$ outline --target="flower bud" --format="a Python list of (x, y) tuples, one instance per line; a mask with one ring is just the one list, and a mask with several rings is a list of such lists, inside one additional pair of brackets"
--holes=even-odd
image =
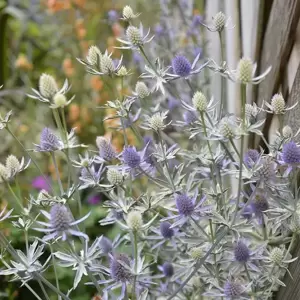
[(234, 137), (235, 135), (235, 133), (232, 127), (229, 123), (227, 119), (227, 121), (223, 120), (225, 121), (221, 122), (220, 127), (220, 131), (221, 135), (225, 137), (226, 138), (230, 139)]
[(283, 258), (283, 250), (277, 247), (273, 249), (272, 250), (270, 253), (270, 260), (276, 264), (280, 264), (282, 262)]
[(124, 7), (123, 10), (123, 18), (129, 20), (135, 18), (135, 15), (132, 9), (132, 8), (128, 5)]
[(242, 58), (239, 62), (237, 69), (237, 79), (243, 84), (247, 84), (251, 82), (252, 81), (253, 65), (252, 61), (248, 58)]
[(272, 109), (275, 114), (284, 114), (285, 110), (285, 102), (283, 97), (282, 94), (276, 94), (272, 97), (271, 101), (271, 105)]
[(109, 168), (107, 172), (107, 180), (113, 185), (118, 186), (116, 185), (121, 185), (123, 182), (123, 177), (122, 173), (115, 169), (111, 168)]
[(117, 75), (118, 76), (123, 77), (128, 75), (128, 72), (125, 66), (123, 66), (118, 70)]
[(237, 299), (240, 297), (244, 290), (243, 286), (238, 282), (228, 281), (227, 281), (224, 286), (224, 292), (225, 296), (231, 299)]
[(291, 138), (293, 135), (293, 131), (291, 127), (287, 125), (283, 127), (282, 132), (283, 137), (287, 139), (287, 138)]
[(126, 31), (126, 35), (131, 44), (137, 47), (139, 47), (143, 45), (143, 40), (139, 29), (134, 26), (129, 26)]
[(157, 113), (153, 115), (149, 120), (149, 124), (151, 128), (152, 128), (156, 131), (162, 130), (165, 127), (164, 120), (161, 114), (159, 113)]
[(101, 56), (102, 56), (101, 52), (97, 46), (91, 46), (88, 51), (87, 57), (86, 58), (88, 62), (92, 65), (96, 65), (98, 62), (99, 61), (101, 60)]
[(66, 95), (60, 94), (62, 93), (58, 93), (54, 95), (53, 100), (54, 103), (56, 107), (63, 107), (67, 104), (67, 100), (65, 96)]
[(55, 80), (52, 76), (44, 73), (44, 74), (41, 75), (39, 81), (39, 90), (41, 95), (46, 98), (50, 98), (52, 97), (58, 92), (58, 88)]
[(198, 260), (202, 258), (203, 256), (203, 251), (201, 247), (193, 247), (190, 251), (190, 255), (194, 260)]
[(147, 97), (149, 95), (149, 91), (148, 88), (144, 82), (138, 81), (136, 84), (135, 91), (138, 96), (138, 97), (142, 99)]
[(105, 74), (111, 73), (115, 70), (113, 60), (106, 54), (105, 54), (101, 56), (100, 64), (101, 68), (101, 71)]
[(9, 176), (9, 172), (6, 167), (2, 164), (0, 162), (0, 182), (3, 182), (3, 180), (7, 180)]
[(294, 214), (291, 218), (290, 223), (290, 228), (293, 233), (300, 233), (300, 216), (298, 214)]
[(208, 104), (207, 100), (205, 96), (202, 92), (197, 91), (194, 95), (192, 99), (192, 101), (194, 108), (201, 112), (205, 112), (207, 108)]
[(9, 155), (6, 160), (6, 168), (9, 175), (9, 176), (13, 176), (19, 171), (20, 167), (20, 163), (18, 159), (13, 155)]
[(142, 214), (138, 211), (132, 211), (128, 213), (126, 222), (127, 222), (128, 227), (134, 231), (136, 231), (140, 230), (143, 225)]
[(224, 13), (222, 12), (218, 12), (213, 18), (213, 22), (215, 29), (219, 32), (221, 32), (224, 28), (226, 24), (226, 17)]

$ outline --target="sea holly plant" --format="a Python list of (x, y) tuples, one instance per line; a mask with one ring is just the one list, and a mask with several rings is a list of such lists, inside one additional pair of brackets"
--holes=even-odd
[[(223, 60), (219, 66), (209, 58), (204, 46), (199, 52), (198, 45), (201, 28), (222, 35), (223, 30), (230, 30), (227, 16), (222, 11), (215, 15), (211, 24), (205, 23), (200, 15), (192, 16), (189, 12), (189, 1), (178, 1), (175, 10), (181, 11), (182, 23), (189, 34), (185, 44), (174, 46), (181, 29), (175, 23), (172, 31), (169, 27), (173, 12), (170, 1), (161, 1), (162, 14), (160, 23), (144, 35), (143, 30), (134, 26), (140, 14), (127, 5), (123, 11), (124, 37), (119, 38), (120, 49), (129, 50), (140, 57), (140, 64), (129, 72), (123, 59), (114, 60), (113, 53), (94, 45), (90, 47), (85, 58), (77, 58), (87, 72), (100, 77), (111, 90), (111, 99), (97, 109), (104, 122), (111, 124), (112, 136), (98, 136), (93, 145), (87, 146), (80, 143), (74, 129), (68, 128), (65, 117), (67, 107), (74, 98), (66, 99), (71, 87), (66, 80), (61, 89), (52, 75), (42, 74), (37, 87), (29, 98), (43, 102), (36, 105), (47, 105), (54, 118), (54, 124), (44, 124), (38, 141), (33, 139), (31, 149), (27, 149), (13, 132), (12, 125), (16, 120), (12, 112), (0, 118), (1, 129), (12, 137), (24, 152), (24, 158), (19, 159), (11, 153), (0, 166), (0, 181), (3, 191), (13, 199), (0, 214), (0, 223), (12, 226), (25, 237), (25, 249), (16, 249), (6, 232), (0, 231), (1, 263), (0, 275), (24, 285), (36, 299), (50, 299), (56, 295), (61, 299), (71, 300), (81, 287), (100, 299), (168, 299), (271, 299), (280, 286), (284, 286), (283, 275), (290, 276), (289, 267), (297, 258), (293, 256), (292, 250), (300, 231), (299, 179), (300, 147), (295, 139), (300, 129), (280, 125), (273, 143), (267, 143), (263, 136), (261, 112), (282, 116), (293, 107), (286, 107), (282, 94), (276, 94), (261, 107), (247, 103), (246, 90), (249, 85), (258, 84), (268, 76), (269, 68), (261, 74), (256, 74), (255, 64), (248, 58), (241, 58), (234, 70), (229, 70)], [(214, 70), (214, 75), (236, 82), (241, 88), (241, 111), (235, 115), (227, 113), (222, 104), (225, 100), (215, 98), (209, 87), (208, 69)], [(88, 213), (82, 209), (82, 193), (86, 191), (101, 194), (105, 215), (96, 221), (98, 227), (113, 226), (116, 236), (91, 236), (85, 226), (93, 216), (93, 206)], [(31, 167), (42, 173), (34, 185), (43, 187), (37, 196), (32, 190), (28, 198), (17, 182)], [(57, 181), (51, 180), (41, 170), (37, 157), (51, 157)], [(266, 149), (246, 149), (246, 137), (254, 134), (263, 137)], [(59, 283), (58, 268), (67, 269), (73, 276), (73, 283), (67, 288)], [(115, 133), (122, 137), (121, 147), (116, 147), (113, 137)], [(114, 111), (108, 116), (103, 118), (102, 110)], [(168, 53), (156, 49), (165, 49), (169, 43), (170, 48)], [(33, 289), (35, 281), (40, 286), (38, 291)]]

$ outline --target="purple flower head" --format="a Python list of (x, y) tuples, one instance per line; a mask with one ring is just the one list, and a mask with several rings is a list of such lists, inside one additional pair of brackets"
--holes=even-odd
[(122, 155), (125, 164), (126, 164), (131, 168), (135, 168), (139, 166), (141, 162), (141, 158), (139, 153), (137, 151), (135, 147), (131, 146), (128, 146), (124, 148)]
[(160, 37), (164, 35), (165, 31), (162, 25), (158, 24), (156, 26), (155, 24), (154, 31), (156, 36)]
[(165, 239), (169, 239), (173, 237), (174, 235), (174, 229), (170, 228), (171, 227), (171, 223), (170, 223), (166, 221), (165, 221), (161, 223), (160, 224), (160, 230), (161, 234)]
[(172, 64), (173, 70), (175, 74), (180, 76), (183, 77), (187, 77), (190, 73), (192, 68), (190, 63), (186, 57), (181, 55), (177, 55), (174, 59), (173, 57)]
[(113, 247), (112, 245), (112, 241), (106, 237), (102, 236), (102, 237), (99, 243), (99, 247), (103, 253), (107, 254), (111, 252)]
[(251, 205), (253, 211), (257, 217), (262, 217), (263, 212), (269, 209), (269, 205), (267, 199), (263, 194), (259, 193), (258, 192), (255, 196), (255, 198)]
[(50, 189), (49, 185), (46, 180), (43, 176), (39, 176), (35, 177), (32, 181), (32, 187), (38, 190), (44, 190), (48, 192), (50, 191)]
[(162, 270), (164, 275), (167, 277), (172, 277), (174, 273), (174, 268), (172, 264), (168, 262), (165, 262), (162, 266)]
[(97, 195), (90, 195), (87, 200), (89, 204), (94, 205), (99, 204), (101, 200), (101, 196), (96, 194)]
[(234, 249), (234, 254), (235, 260), (242, 263), (246, 263), (249, 260), (250, 256), (250, 251), (247, 245), (241, 241), (238, 241)]
[(96, 140), (96, 143), (99, 150), (99, 156), (106, 161), (110, 161), (116, 157), (116, 151), (112, 145), (110, 141), (103, 137), (98, 136)]
[(117, 281), (125, 282), (131, 279), (131, 275), (130, 271), (121, 264), (120, 261), (124, 264), (130, 266), (130, 261), (128, 257), (124, 254), (120, 254), (113, 257), (111, 258), (110, 267), (110, 274), (113, 279)]
[(203, 16), (202, 16), (198, 14), (197, 14), (193, 16), (192, 22), (192, 26), (195, 27), (201, 25), (203, 21)]
[(108, 20), (113, 23), (114, 22), (116, 22), (118, 20), (119, 16), (116, 10), (111, 10), (109, 11), (108, 12)]
[(259, 160), (260, 155), (258, 151), (254, 149), (250, 149), (245, 153), (244, 158), (244, 162), (247, 167), (250, 168)]
[(183, 115), (184, 123), (185, 121), (186, 125), (188, 125), (197, 121), (198, 119), (197, 115), (194, 112), (190, 111), (185, 111)]
[(289, 164), (299, 164), (300, 162), (300, 147), (296, 145), (296, 143), (292, 141), (283, 145), (282, 155), (282, 159), (284, 163)]
[(239, 299), (239, 297), (243, 294), (244, 290), (243, 286), (239, 283), (237, 282), (227, 281), (224, 286), (224, 295), (232, 299)]
[(191, 216), (194, 211), (194, 204), (192, 198), (191, 198), (186, 194), (178, 194), (175, 196), (176, 206), (180, 215), (187, 216)]
[(47, 151), (51, 152), (59, 149), (60, 147), (60, 141), (58, 137), (48, 128), (47, 127), (43, 129), (40, 138), (40, 145), (37, 146), (38, 150), (41, 151)]
[(250, 219), (252, 216), (252, 209), (250, 205), (247, 206), (243, 208), (242, 209), (242, 214), (241, 214), (245, 219), (250, 220)]
[(69, 229), (72, 222), (72, 218), (68, 210), (64, 205), (56, 204), (51, 207), (50, 214), (51, 217), (50, 222), (52, 226), (53, 229), (54, 227), (56, 231), (61, 232), (62, 232)]

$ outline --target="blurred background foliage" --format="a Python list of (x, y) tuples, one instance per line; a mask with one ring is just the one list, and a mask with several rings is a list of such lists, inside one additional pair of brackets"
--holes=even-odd
[[(119, 58), (124, 54), (124, 64), (136, 74), (142, 73), (133, 71), (139, 66), (139, 59), (130, 51), (122, 52), (114, 47), (118, 45), (117, 37), (123, 34), (125, 25), (119, 19), (124, 5), (131, 5), (135, 11), (143, 13), (141, 19), (145, 28), (152, 27), (159, 22), (160, 12), (159, 0), (137, 0), (133, 1), (117, 0), (0, 0), (0, 85), (5, 86), (0, 92), (0, 113), (3, 117), (8, 111), (13, 110), (13, 122), (9, 124), (12, 131), (29, 150), (33, 148), (33, 142), (37, 142), (42, 128), (46, 126), (53, 127), (54, 125), (51, 112), (46, 105), (28, 98), (25, 93), (30, 93), (31, 87), (37, 88), (38, 80), (42, 73), (48, 73), (54, 76), (58, 83), (62, 85), (66, 77), (72, 85), (71, 94), (76, 96), (75, 100), (67, 107), (66, 116), (69, 129), (76, 126), (76, 132), (81, 143), (94, 146), (96, 136), (103, 135), (111, 136), (113, 143), (119, 151), (123, 145), (122, 135), (111, 131), (110, 127), (114, 126), (115, 119), (103, 123), (103, 117), (113, 115), (113, 111), (95, 109), (114, 97), (105, 84), (99, 77), (88, 75), (76, 58), (84, 58), (90, 45), (96, 45), (103, 51), (113, 52), (113, 58)], [(86, 223), (87, 232), (92, 239), (102, 234), (112, 238), (117, 234), (117, 229), (108, 226), (100, 228), (97, 221), (105, 215), (105, 210), (100, 204), (105, 200), (102, 196), (86, 190), (82, 194), (83, 214), (92, 209), (92, 215)], [(43, 188), (43, 180), (35, 169), (31, 168), (29, 172), (19, 178), (20, 186), (25, 203), (34, 187), (36, 194)], [(9, 282), (4, 277), (0, 277), (0, 298), (7, 299), (31, 299), (32, 295), (24, 288), (19, 288), (19, 283)], [(12, 153), (18, 157), (25, 155), (13, 139), (5, 131), (0, 131), (0, 162), (4, 162), (6, 157)], [(42, 153), (34, 153), (44, 173), (55, 183), (55, 171), (49, 157)], [(24, 239), (15, 228), (0, 228), (10, 237), (15, 248), (24, 249)], [(62, 289), (67, 290), (73, 283), (73, 274), (68, 273), (67, 269), (60, 268), (58, 272)], [(94, 295), (81, 285), (73, 295), (72, 299), (91, 299)], [(1, 207), (5, 206), (11, 200), (4, 190), (0, 187)], [(131, 92), (130, 87), (134, 87), (137, 77), (131, 76), (132, 85), (125, 85), (123, 92), (127, 94)], [(203, 1), (196, 1), (195, 14), (202, 13)], [(136, 139), (133, 133), (128, 131), (127, 136), (131, 144), (136, 144)], [(61, 159), (59, 167), (62, 172), (65, 162)], [(186, 44), (186, 33), (179, 42)], [(168, 49), (160, 49), (162, 55), (168, 53)], [(48, 278), (54, 281), (54, 276), (49, 271)], [(35, 290), (40, 288), (32, 286)]]

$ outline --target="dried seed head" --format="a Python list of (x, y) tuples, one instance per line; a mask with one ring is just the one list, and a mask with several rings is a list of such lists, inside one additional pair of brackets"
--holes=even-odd
[(131, 278), (131, 274), (130, 271), (119, 262), (120, 261), (129, 266), (130, 266), (130, 261), (128, 257), (124, 254), (120, 254), (112, 258), (112, 259), (110, 263), (110, 274), (111, 276), (114, 280), (123, 282), (127, 281)]
[(111, 143), (105, 137), (99, 136), (96, 139), (96, 144), (99, 150), (99, 156), (103, 159), (107, 161), (110, 161), (116, 157), (116, 152)]
[(172, 277), (174, 273), (174, 268), (172, 264), (168, 262), (165, 262), (162, 267), (163, 271), (163, 274), (167, 277)]
[(224, 286), (224, 293), (226, 297), (230, 297), (232, 299), (239, 299), (239, 298), (242, 294), (244, 290), (243, 286), (238, 282), (228, 281), (227, 281)]
[(272, 97), (271, 101), (271, 105), (272, 109), (275, 114), (284, 114), (285, 110), (285, 102), (283, 97), (282, 94), (276, 94)]
[(137, 231), (140, 230), (143, 225), (142, 214), (138, 211), (132, 211), (128, 213), (127, 217), (126, 222), (129, 228), (133, 230), (133, 231)]
[(39, 89), (40, 93), (43, 97), (48, 98), (48, 99), (52, 97), (58, 92), (58, 88), (55, 80), (52, 76), (44, 73), (44, 74), (41, 75), (39, 81)]
[(141, 158), (139, 154), (136, 150), (135, 147), (129, 146), (127, 146), (123, 151), (123, 159), (126, 164), (131, 168), (135, 168), (139, 166), (141, 162)]
[(5, 165), (4, 167), (4, 165), (0, 163), (0, 182), (3, 182), (3, 180), (8, 180), (8, 179), (10, 175), (9, 171), (7, 169)]
[(149, 120), (149, 123), (150, 127), (156, 131), (162, 130), (165, 126), (164, 121), (164, 119), (160, 113), (158, 113), (154, 114)]
[(251, 82), (252, 80), (253, 68), (253, 64), (250, 58), (242, 58), (239, 62), (237, 69), (237, 79), (243, 84), (247, 84)]
[(20, 169), (20, 163), (18, 159), (13, 155), (9, 155), (6, 160), (6, 168), (8, 173), (10, 177), (15, 175)]
[(53, 98), (53, 100), (54, 104), (58, 107), (63, 107), (67, 104), (67, 100), (65, 96), (66, 95), (64, 95), (60, 93), (56, 93)]
[(129, 20), (135, 18), (135, 15), (131, 7), (127, 5), (127, 7), (126, 5), (123, 9), (123, 18)]
[(170, 223), (166, 221), (165, 221), (160, 224), (160, 230), (161, 234), (165, 239), (169, 239), (173, 237), (174, 235), (174, 230), (173, 228), (169, 228), (171, 227), (171, 223)]
[(122, 173), (115, 169), (111, 168), (109, 168), (107, 172), (107, 180), (108, 180), (110, 184), (117, 186), (122, 184), (123, 182), (123, 177)]
[(215, 29), (219, 32), (221, 32), (224, 28), (226, 24), (226, 17), (224, 13), (222, 12), (218, 12), (213, 18), (213, 22)]
[(175, 74), (180, 76), (183, 77), (187, 77), (190, 73), (192, 68), (190, 63), (186, 57), (182, 55), (177, 55), (172, 61), (172, 67)]
[(101, 72), (105, 73), (103, 74), (108, 74), (113, 73), (115, 69), (113, 61), (109, 55), (105, 54), (101, 56), (100, 65)]
[(66, 230), (70, 228), (70, 223), (72, 222), (72, 218), (66, 206), (60, 204), (56, 204), (52, 206), (50, 212), (51, 220), (50, 218), (51, 226), (52, 228), (59, 232), (65, 231)]
[(239, 241), (236, 245), (234, 249), (234, 254), (235, 260), (239, 262), (244, 263), (248, 261), (250, 257), (250, 251), (247, 245), (241, 241)]
[(90, 65), (97, 65), (101, 60), (102, 53), (101, 52), (98, 47), (93, 45), (88, 49), (88, 53), (86, 58)]
[(177, 194), (175, 198), (176, 204), (176, 206), (180, 215), (187, 216), (191, 216), (194, 211), (194, 206), (193, 202), (191, 198), (185, 194)]
[(142, 99), (147, 97), (149, 95), (149, 91), (148, 88), (144, 82), (138, 81), (136, 84), (135, 91), (138, 96), (138, 97)]
[(202, 258), (203, 256), (203, 251), (201, 247), (193, 247), (190, 251), (190, 255), (194, 260), (198, 260)]
[(291, 127), (287, 125), (283, 127), (282, 132), (283, 137), (287, 139), (287, 138), (291, 138), (293, 135), (293, 131)]
[(192, 102), (195, 109), (201, 112), (205, 112), (207, 108), (208, 104), (207, 99), (203, 93), (198, 91), (193, 95)]
[(270, 257), (269, 257), (272, 262), (276, 264), (281, 264), (281, 263), (283, 259), (283, 254), (284, 256), (283, 250), (277, 247), (273, 249), (272, 250), (270, 253)]
[(131, 44), (137, 47), (139, 47), (143, 45), (143, 39), (140, 31), (137, 27), (133, 26), (129, 26), (126, 31), (126, 35), (128, 39)]

